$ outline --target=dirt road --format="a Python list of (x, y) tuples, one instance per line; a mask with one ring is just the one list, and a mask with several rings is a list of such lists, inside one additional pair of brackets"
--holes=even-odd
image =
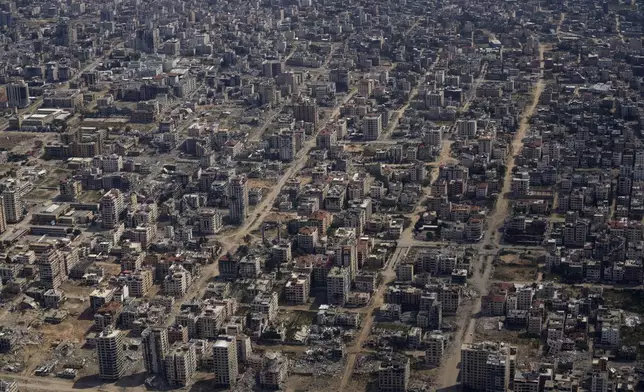
[[(473, 276), (468, 283), (481, 294), (475, 299), (473, 303), (459, 310), (459, 313), (468, 315), (461, 322), (455, 335), (448, 354), (444, 360), (437, 384), (439, 388), (456, 388), (459, 381), (461, 354), (460, 349), (462, 344), (472, 342), (475, 333), (476, 321), (475, 315), (481, 311), (481, 298), (487, 294), (491, 276), (493, 255), (483, 253), (479, 257), (479, 265), (484, 265), (485, 269), (476, 268)], [(545, 85), (543, 80), (544, 56), (544, 46), (540, 46), (539, 52), (540, 66), (540, 76), (532, 92), (532, 101), (524, 110), (521, 118), (519, 127), (512, 141), (510, 155), (506, 167), (502, 190), (492, 214), (488, 218), (488, 226), (483, 239), (479, 244), (480, 249), (490, 244), (499, 245), (500, 236), (493, 238), (493, 234), (501, 227), (508, 212), (509, 202), (508, 196), (511, 186), (512, 169), (515, 165), (516, 156), (523, 147), (523, 141), (529, 128), (530, 119), (534, 114)]]
[(16, 375), (12, 373), (1, 373), (0, 378), (7, 381), (15, 381), (18, 385), (18, 389), (22, 392), (77, 392), (80, 390), (91, 390), (103, 392), (120, 392), (126, 389), (130, 392), (143, 392), (147, 389), (143, 386), (130, 387), (132, 386), (124, 387), (113, 384), (101, 384), (96, 386), (82, 383), (80, 381), (74, 384), (66, 380), (50, 377), (22, 376)]
[[(229, 252), (233, 252), (239, 245), (243, 243), (243, 238), (248, 234), (259, 228), (261, 224), (271, 212), (272, 207), (283, 187), (289, 179), (296, 176), (304, 167), (307, 161), (309, 152), (315, 145), (315, 137), (310, 137), (298, 153), (294, 161), (281, 177), (269, 193), (254, 210), (246, 220), (244, 224), (238, 228), (236, 232), (228, 237), (220, 238), (224, 244), (223, 249), (215, 256), (215, 260)], [(202, 273), (192, 285), (192, 290), (181, 300), (176, 301), (164, 324), (168, 326), (172, 324), (179, 313), (181, 304), (187, 299), (192, 298), (202, 298), (208, 282), (211, 278), (219, 275), (218, 265), (217, 260), (211, 264), (205, 265), (202, 269)], [(333, 119), (339, 115), (340, 107), (351, 99), (358, 91), (354, 89), (336, 106), (334, 110), (320, 126), (320, 130)]]
[[(461, 356), (461, 345), (464, 343), (472, 343), (476, 325), (476, 318), (474, 317), (481, 309), (481, 299), (480, 295), (473, 303), (468, 304), (462, 308), (459, 308), (459, 313), (463, 314), (467, 313), (468, 316), (464, 318), (462, 323), (459, 327), (450, 346), (448, 354), (443, 362), (439, 378), (437, 381), (438, 386), (445, 388), (449, 388), (457, 386), (459, 380)], [(469, 283), (480, 292), (481, 296), (486, 295), (489, 282), (492, 270), (492, 256), (481, 255), (479, 259), (479, 263), (486, 263), (486, 267), (482, 272), (477, 268)]]
[(566, 13), (561, 12), (563, 13), (560, 14), (560, 18), (557, 25), (556, 32), (557, 37), (559, 40), (560, 36), (561, 28), (566, 18)]
[(398, 263), (408, 252), (409, 248), (398, 247), (392, 256), (390, 261), (382, 274), (382, 281), (370, 304), (367, 309), (367, 313), (365, 316), (364, 323), (358, 333), (358, 337), (354, 343), (353, 347), (349, 350), (349, 354), (347, 358), (347, 362), (342, 379), (340, 383), (339, 391), (346, 391), (353, 372), (358, 353), (360, 353), (362, 346), (370, 334), (375, 316), (375, 312), (383, 303), (384, 294), (387, 285), (395, 279), (395, 268)]
[[(540, 77), (535, 86), (532, 92), (532, 102), (525, 108), (521, 117), (519, 127), (512, 141), (511, 145), (510, 154), (511, 158), (507, 161), (502, 190), (500, 195), (496, 203), (495, 209), (488, 219), (488, 229), (482, 242), (482, 245), (490, 244), (490, 238), (492, 234), (497, 232), (498, 228), (503, 224), (508, 212), (509, 204), (509, 200), (507, 196), (511, 190), (512, 171), (515, 166), (515, 156), (520, 153), (523, 147), (523, 140), (526, 136), (529, 128), (529, 122), (535, 111), (545, 86), (544, 80)], [(544, 62), (544, 46), (540, 45), (539, 56), (541, 64), (541, 72), (543, 72)]]
[(394, 131), (405, 112), (409, 107), (411, 103), (417, 96), (419, 92), (420, 87), (424, 84), (427, 76), (433, 71), (435, 67), (438, 63), (441, 57), (440, 52), (436, 59), (429, 68), (423, 77), (419, 78), (418, 82), (412, 89), (407, 99), (403, 106), (399, 109), (395, 111), (394, 117), (390, 120), (389, 125), (385, 131), (380, 135), (380, 139), (385, 139), (387, 135)]
[(480, 74), (478, 78), (474, 82), (472, 86), (471, 92), (459, 112), (467, 112), (472, 102), (476, 97), (476, 93), (478, 88), (485, 78), (487, 71), (488, 63), (483, 63)]
[[(457, 126), (455, 122), (442, 137), (443, 139), (440, 152), (438, 156), (433, 163), (433, 167), (429, 176), (431, 183), (435, 182), (438, 178), (440, 171), (440, 165), (453, 163), (457, 160), (451, 157), (451, 148), (453, 141), (449, 139)], [(469, 107), (476, 94), (477, 89), (485, 78), (487, 67), (487, 62), (482, 68), (479, 76), (475, 81), (469, 95), (464, 103), (464, 107)], [(404, 230), (398, 242), (398, 247), (410, 247), (416, 242), (413, 238), (413, 233), (414, 223)], [(425, 187), (423, 196), (416, 206), (413, 212), (405, 215), (409, 218), (413, 220), (421, 213), (425, 211), (425, 203), (429, 194), (429, 187)]]
[(625, 43), (625, 40), (623, 35), (621, 31), (621, 23), (619, 14), (616, 14), (615, 17), (616, 31), (622, 43)]
[[(258, 130), (254, 131), (250, 138), (249, 137), (249, 142), (254, 143), (259, 143), (262, 139), (263, 135), (273, 122), (283, 111), (292, 101), (285, 99), (272, 113), (264, 123)], [(296, 41), (288, 54), (283, 60), (284, 64), (289, 61), (292, 56), (297, 52), (298, 43)], [(329, 53), (321, 69), (326, 68), (337, 48), (337, 45), (332, 45), (332, 49)], [(314, 81), (317, 81), (322, 74), (315, 75)]]

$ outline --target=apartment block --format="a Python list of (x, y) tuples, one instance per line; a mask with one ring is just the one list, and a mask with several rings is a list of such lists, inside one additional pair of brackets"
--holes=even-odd
[(213, 346), (213, 355), (215, 370), (215, 380), (214, 384), (219, 387), (229, 387), (235, 385), (238, 374), (237, 351), (236, 337), (224, 335), (217, 340)]
[(102, 224), (104, 228), (112, 229), (118, 226), (120, 214), (124, 211), (125, 205), (123, 194), (117, 189), (112, 189), (105, 194), (101, 199), (100, 204), (100, 208), (102, 219)]
[(166, 379), (171, 386), (185, 386), (190, 384), (197, 367), (197, 361), (196, 348), (193, 343), (176, 343), (171, 347), (169, 352), (164, 361), (165, 365), (165, 373)]
[(90, 293), (90, 305), (92, 309), (96, 310), (100, 308), (112, 300), (114, 296), (116, 290), (113, 288), (99, 288)]
[(229, 185), (230, 200), (229, 211), (230, 221), (237, 224), (241, 224), (245, 221), (248, 214), (249, 198), (247, 179), (244, 177), (235, 177), (230, 180)]
[(277, 244), (272, 247), (271, 251), (273, 261), (277, 263), (281, 263), (290, 262), (292, 257), (291, 246), (290, 242), (286, 242), (284, 243)]
[(153, 273), (151, 269), (144, 269), (131, 273), (125, 273), (121, 274), (118, 278), (118, 283), (124, 284), (128, 287), (129, 295), (133, 297), (139, 298), (144, 296), (148, 293), (151, 288), (153, 284)]
[(293, 304), (306, 304), (309, 298), (310, 284), (310, 275), (302, 274), (293, 272), (291, 275), (291, 278), (287, 282), (285, 288), (285, 292), (286, 302)]
[(96, 339), (96, 345), (99, 367), (99, 376), (101, 380), (110, 381), (115, 381), (121, 378), (125, 372), (125, 357), (123, 349), (124, 340), (124, 336), (122, 332), (118, 330), (113, 330), (107, 327)]
[(183, 267), (179, 265), (174, 265), (170, 267), (169, 274), (165, 278), (163, 282), (163, 292), (167, 295), (177, 297), (181, 297), (185, 295), (189, 287), (192, 282), (192, 274)]
[(207, 339), (216, 338), (219, 334), (220, 329), (221, 329), (228, 314), (226, 307), (223, 305), (206, 305), (196, 319), (196, 335), (202, 339)]
[(166, 328), (156, 327), (145, 329), (142, 334), (143, 356), (146, 371), (151, 374), (163, 374), (165, 368), (164, 361), (169, 349), (168, 331)]
[(283, 388), (284, 384), (288, 375), (288, 358), (283, 354), (276, 352), (266, 352), (263, 356), (261, 369), (259, 372), (258, 382), (260, 387), (266, 389), (272, 389), (277, 390)]
[(57, 249), (50, 249), (39, 256), (37, 262), (39, 266), (40, 281), (43, 286), (48, 289), (55, 289), (59, 288), (63, 280), (66, 280), (67, 276), (63, 274), (64, 262), (64, 255)]
[(384, 392), (402, 392), (408, 390), (410, 375), (410, 363), (409, 359), (403, 356), (386, 359), (380, 363), (378, 370), (378, 390)]
[(425, 363), (430, 366), (439, 366), (441, 362), (446, 349), (447, 343), (447, 337), (439, 331), (435, 331), (430, 333), (425, 339), (426, 349)]
[(507, 391), (510, 377), (511, 359), (510, 354), (511, 348), (500, 343), (483, 342), (474, 344), (463, 344), (461, 350), (461, 364), (462, 385), (464, 389), (474, 391), (499, 392)]
[(348, 268), (334, 267), (329, 272), (327, 276), (327, 302), (332, 305), (344, 306), (346, 304), (348, 297), (351, 283)]
[(218, 233), (222, 229), (223, 225), (223, 219), (221, 214), (215, 211), (202, 211), (199, 217), (200, 230), (202, 234), (212, 235)]
[(275, 320), (277, 316), (278, 306), (278, 295), (275, 291), (270, 293), (260, 293), (256, 295), (251, 304), (251, 311), (257, 313), (261, 313), (266, 315), (269, 321)]

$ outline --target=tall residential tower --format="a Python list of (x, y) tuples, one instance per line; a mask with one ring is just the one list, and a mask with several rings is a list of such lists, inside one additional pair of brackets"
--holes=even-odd
[(230, 213), (230, 221), (237, 224), (241, 224), (244, 223), (248, 213), (249, 196), (247, 178), (240, 176), (231, 178), (229, 185), (230, 197), (229, 211)]
[(99, 376), (101, 380), (111, 381), (115, 381), (121, 378), (125, 372), (123, 345), (124, 341), (123, 335), (120, 330), (114, 330), (107, 328), (96, 338), (96, 348), (98, 357), (99, 369)]

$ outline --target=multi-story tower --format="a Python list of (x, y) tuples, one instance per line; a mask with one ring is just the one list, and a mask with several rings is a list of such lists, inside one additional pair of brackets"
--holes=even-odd
[(333, 267), (327, 276), (327, 301), (329, 304), (343, 306), (347, 301), (351, 284), (349, 269), (347, 268)]
[(186, 294), (188, 288), (192, 282), (192, 274), (181, 265), (175, 264), (170, 267), (168, 274), (163, 281), (162, 285), (164, 294), (170, 296), (181, 297)]
[(284, 72), (284, 63), (278, 60), (265, 60), (262, 64), (262, 76), (272, 78), (278, 76)]
[(318, 110), (317, 105), (315, 101), (310, 99), (300, 101), (293, 106), (293, 114), (296, 121), (301, 121), (310, 123), (317, 124), (318, 114)]
[(61, 198), (66, 201), (76, 201), (80, 196), (82, 192), (82, 187), (81, 182), (77, 180), (70, 179), (62, 181), (59, 185), (59, 189)]
[(435, 77), (436, 85), (439, 86), (443, 86), (445, 83), (445, 70), (439, 70), (435, 72)]
[(260, 313), (267, 318), (269, 322), (274, 321), (277, 317), (278, 305), (279, 297), (276, 292), (269, 293), (265, 293), (259, 292), (254, 298), (251, 304), (251, 311), (256, 313)]
[(229, 211), (231, 222), (238, 224), (244, 223), (247, 215), (249, 197), (248, 196), (248, 189), (247, 178), (240, 176), (231, 178), (229, 185), (230, 197)]
[(447, 340), (446, 336), (439, 332), (432, 332), (429, 337), (426, 343), (426, 349), (425, 364), (432, 366), (439, 366), (446, 349)]
[(103, 227), (109, 229), (118, 227), (119, 217), (124, 208), (124, 199), (122, 193), (117, 189), (112, 189), (105, 194), (102, 198), (100, 204), (101, 213), (103, 221)]
[(423, 142), (429, 145), (434, 146), (439, 146), (441, 143), (443, 135), (443, 129), (442, 127), (440, 128), (434, 128), (426, 131), (423, 136)]
[(486, 154), (490, 155), (492, 154), (492, 150), (493, 140), (491, 136), (487, 135), (478, 138), (478, 150), (479, 154)]
[(3, 198), (0, 198), (0, 234), (6, 231), (7, 227), (6, 215), (5, 215)]
[(6, 92), (9, 106), (12, 107), (24, 108), (29, 106), (30, 102), (29, 97), (29, 88), (27, 84), (23, 81), (18, 81), (20, 82), (11, 83), (6, 86)]
[(281, 389), (288, 375), (288, 358), (283, 354), (275, 352), (266, 352), (262, 358), (262, 367), (259, 373), (259, 377), (258, 382), (260, 387), (270, 389)]
[(180, 343), (174, 345), (171, 349), (169, 354), (165, 358), (165, 372), (167, 381), (174, 386), (184, 386), (189, 385), (197, 368), (197, 357), (195, 344), (191, 343)]
[(590, 392), (605, 392), (614, 390), (613, 380), (609, 380), (608, 357), (600, 357), (602, 358), (592, 360), (592, 366), (591, 385)]
[(317, 106), (314, 100), (306, 99), (296, 103), (293, 107), (294, 117), (296, 121), (300, 121), (312, 123), (317, 123)]
[(485, 374), (487, 359), (489, 357), (490, 351), (481, 346), (466, 345), (464, 344), (461, 349), (462, 372), (462, 387), (465, 391), (467, 389), (477, 390), (484, 389), (485, 383)]
[(507, 390), (510, 374), (510, 363), (509, 348), (495, 343), (484, 342), (473, 344), (463, 344), (461, 350), (462, 386), (463, 390), (474, 391), (499, 392)]
[(136, 271), (132, 273), (124, 273), (118, 278), (118, 282), (127, 285), (129, 292), (129, 296), (132, 297), (139, 298), (145, 296), (153, 285), (153, 273), (151, 269), (142, 269)]
[(330, 71), (329, 76), (329, 80), (334, 83), (335, 83), (336, 87), (336, 91), (340, 92), (344, 92), (348, 91), (351, 83), (351, 75), (348, 69), (334, 69)]
[(58, 68), (56, 62), (48, 62), (45, 66), (45, 80), (49, 83), (53, 83), (57, 81), (58, 79)]
[(375, 81), (376, 80), (368, 78), (370, 79), (361, 79), (358, 83), (358, 92), (361, 96), (366, 97), (370, 97), (372, 93), (375, 86)]
[(167, 354), (169, 346), (168, 337), (168, 332), (166, 328), (156, 327), (151, 328), (147, 328), (142, 332), (143, 354), (144, 363), (147, 372), (153, 374), (162, 374), (164, 371), (164, 360)]
[(377, 140), (382, 132), (382, 117), (379, 113), (377, 114), (370, 114), (365, 116), (363, 126), (364, 140)]
[(49, 289), (57, 289), (62, 284), (63, 276), (62, 271), (64, 267), (64, 255), (57, 249), (50, 249), (40, 255), (37, 261), (39, 268), (40, 281), (43, 286)]
[(392, 358), (382, 361), (378, 370), (378, 387), (379, 391), (398, 392), (407, 391), (410, 377), (410, 362), (408, 358), (404, 357)]
[(269, 82), (265, 82), (260, 84), (258, 88), (258, 92), (260, 100), (261, 105), (267, 104), (271, 105), (274, 103), (278, 102), (280, 98), (280, 94), (277, 90), (275, 83), (273, 81)]
[(289, 130), (281, 132), (278, 136), (278, 140), (279, 158), (281, 161), (288, 162), (292, 161), (294, 159), (296, 152), (295, 140), (295, 136), (293, 132)]
[(200, 232), (203, 234), (214, 234), (218, 233), (221, 229), (223, 224), (222, 216), (219, 212), (208, 210), (200, 213), (199, 221), (200, 225)]
[(306, 304), (309, 298), (310, 284), (310, 275), (298, 273), (293, 272), (290, 279), (287, 282), (285, 286), (285, 294), (287, 302), (294, 304)]
[(457, 130), (459, 135), (465, 138), (472, 138), (476, 137), (477, 131), (477, 120), (458, 120), (457, 123)]
[(156, 53), (158, 47), (160, 42), (159, 34), (159, 30), (155, 28), (149, 29), (140, 29), (136, 31), (135, 45), (135, 49), (147, 53)]
[(425, 106), (429, 108), (443, 107), (445, 103), (444, 96), (444, 90), (437, 90), (428, 92), (425, 96)]
[(223, 335), (216, 341), (213, 347), (213, 352), (215, 379), (215, 385), (225, 387), (231, 386), (235, 384), (238, 373), (237, 352), (237, 347), (236, 338), (232, 336)]
[(70, 46), (74, 44), (77, 40), (77, 31), (75, 27), (70, 23), (64, 23), (59, 25), (59, 38), (61, 45), (66, 46)]
[(21, 199), (17, 191), (13, 188), (9, 188), (3, 192), (2, 197), (5, 218), (7, 222), (12, 223), (17, 223), (22, 219), (23, 215), (23, 204)]
[(608, 377), (608, 372), (593, 372), (591, 376), (591, 387), (590, 392), (608, 392), (610, 383)]
[(524, 287), (519, 289), (517, 293), (517, 309), (522, 310), (528, 310), (532, 307), (532, 303), (534, 295), (534, 290), (530, 287)]
[(173, 39), (166, 41), (164, 44), (164, 54), (168, 55), (169, 56), (177, 56), (180, 52), (180, 41), (177, 39)]
[(339, 245), (336, 250), (336, 266), (347, 268), (349, 272), (350, 279), (354, 280), (358, 272), (358, 268), (357, 249), (355, 243), (351, 242), (346, 244)]
[(508, 386), (510, 371), (510, 362), (508, 357), (505, 352), (498, 352), (490, 353), (486, 362), (486, 369), (485, 392), (504, 392), (508, 390)]
[(111, 381), (115, 381), (121, 378), (125, 374), (123, 343), (123, 334), (118, 330), (112, 330), (109, 326), (96, 338), (96, 344), (99, 366), (99, 376), (101, 380)]
[(424, 181), (427, 174), (424, 162), (420, 161), (416, 161), (410, 169), (409, 175), (411, 183), (421, 183)]

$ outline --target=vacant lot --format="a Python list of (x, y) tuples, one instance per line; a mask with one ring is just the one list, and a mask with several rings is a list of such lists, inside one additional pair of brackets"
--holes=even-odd
[(293, 374), (289, 374), (286, 384), (285, 390), (288, 392), (305, 391), (313, 391), (326, 392), (337, 391), (337, 383), (339, 380), (340, 376), (336, 377), (326, 376), (312, 376)]
[(35, 139), (38, 134), (33, 133), (11, 132), (2, 132), (0, 135), (0, 148), (3, 149), (10, 150), (22, 143), (31, 139)]
[(525, 257), (521, 257), (521, 255), (513, 253), (509, 253), (500, 256), (494, 270), (492, 279), (500, 281), (514, 281), (521, 282), (538, 280), (538, 264), (533, 256), (529, 255), (525, 255)]
[(640, 314), (644, 314), (644, 291), (638, 290), (617, 290), (609, 289), (603, 291), (604, 304), (627, 311)]
[(492, 278), (493, 280), (502, 281), (515, 281), (520, 282), (533, 281), (537, 280), (538, 276), (538, 270), (537, 266), (514, 266), (500, 265), (495, 267)]

